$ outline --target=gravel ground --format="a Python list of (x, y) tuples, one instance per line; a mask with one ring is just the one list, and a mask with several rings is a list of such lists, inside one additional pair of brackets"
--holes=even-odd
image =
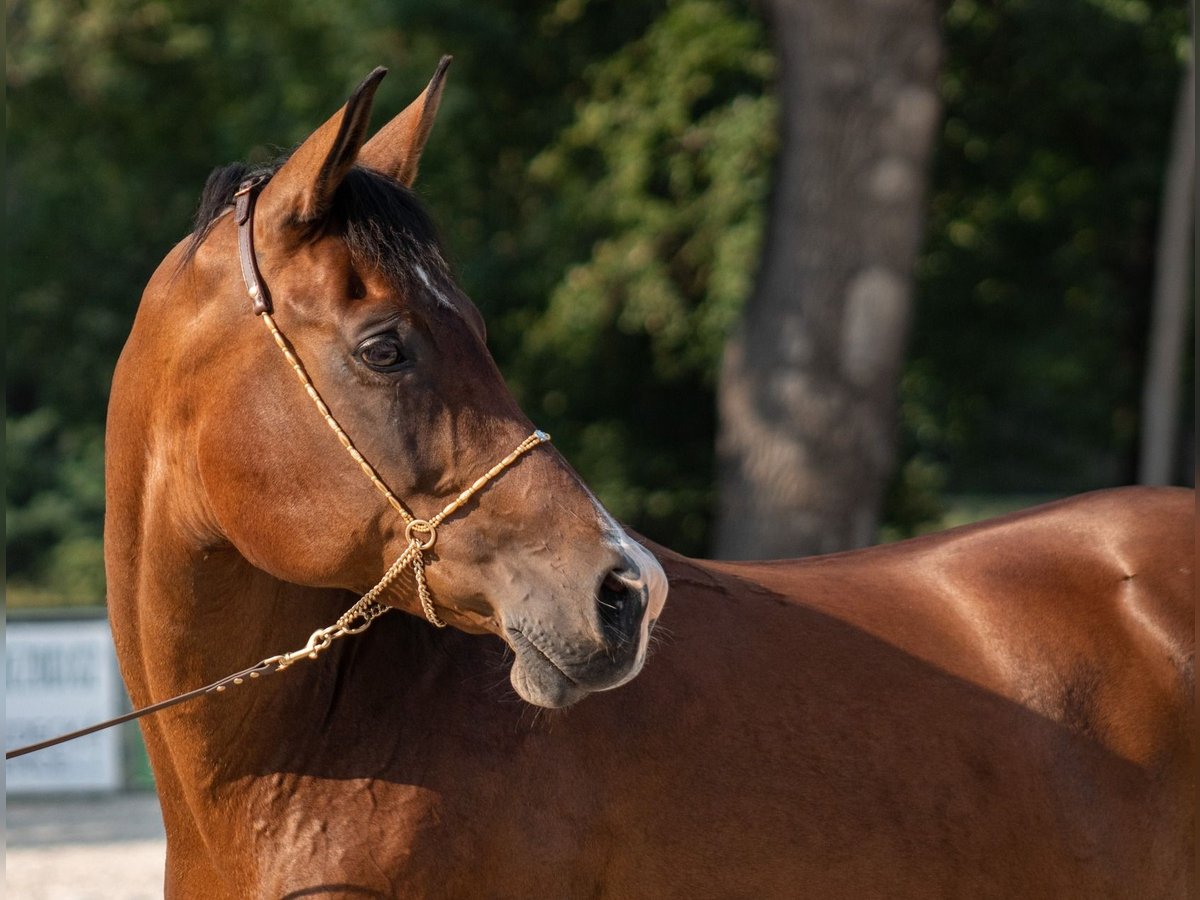
[(6, 799), (6, 897), (10, 900), (150, 900), (161, 897), (165, 848), (163, 828), (157, 800), (150, 792), (87, 798)]

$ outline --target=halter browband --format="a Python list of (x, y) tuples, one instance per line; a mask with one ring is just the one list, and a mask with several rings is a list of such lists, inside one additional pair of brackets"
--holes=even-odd
[(241, 183), (235, 195), (235, 213), (241, 269), (254, 312), (264, 320), (275, 342), (330, 429), (378, 491), (405, 522), (406, 548), (377, 582), (331, 626), (314, 631), (303, 648), (263, 659), (254, 665), (201, 687), (88, 727), (6, 752), (7, 760), (99, 731), (206, 695), (225, 691), (228, 687), (284, 670), (301, 659), (315, 659), (337, 639), (367, 630), (374, 620), (392, 608), (377, 599), (404, 569), (412, 568), (420, 605), (428, 621), (441, 629), (446, 623), (437, 615), (425, 576), (424, 552), (434, 545), (440, 524), (470, 500), (477, 492), (535, 446), (551, 440), (549, 435), (537, 429), (432, 518), (422, 520), (413, 515), (385, 484), (370, 463), (361, 454), (326, 406), (290, 345), (272, 318), (272, 304), (258, 269), (253, 246), (253, 210), (257, 192), (270, 176), (258, 175)]

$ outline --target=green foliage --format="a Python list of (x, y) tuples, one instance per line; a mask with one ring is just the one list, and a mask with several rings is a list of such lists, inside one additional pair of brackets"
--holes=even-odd
[(462, 280), (488, 315), (498, 358), (511, 357), (523, 334), (522, 315), (539, 307), (558, 274), (529, 259), (531, 241), (520, 241), (539, 211), (529, 206), (526, 165), (570, 119), (573, 102), (586, 90), (581, 72), (641, 33), (661, 8), (658, 3), (603, 5), (566, 2), (548, 9), (517, 1), (436, 0), (398, 5), (379, 0), (263, 0), (234, 4), (210, 0), (181, 0), (170, 4), (141, 0), (67, 0), (55, 3), (11, 3), (8, 16), (6, 235), (9, 345), (7, 357), (8, 577), (17, 598), (35, 597), (31, 584), (81, 603), (103, 595), (99, 547), (102, 516), (101, 441), (110, 376), (143, 286), (170, 245), (186, 234), (200, 188), (210, 168), (235, 159), (266, 160), (303, 137), (342, 103), (354, 82), (379, 61), (393, 69), (378, 94), (377, 107), (393, 115), (421, 90), (443, 51), (458, 55), (420, 183), (462, 265)]
[(1137, 0), (1049, 3), (953, 1), (943, 21), (947, 53), (941, 82), (945, 113), (931, 199), (926, 248), (918, 267), (916, 319), (910, 357), (901, 387), (907, 453), (941, 469), (948, 490), (1070, 492), (1131, 481), (1164, 156), (1188, 29), (1188, 8), (1181, 2), (1151, 4)]
[(710, 381), (727, 335), (748, 292), (761, 238), (768, 169), (775, 145), (775, 101), (764, 90), (774, 66), (757, 23), (735, 14), (727, 4), (694, 0), (674, 3), (643, 37), (594, 69), (591, 94), (553, 146), (533, 161), (531, 176), (558, 196), (558, 206), (571, 216), (572, 233), (594, 241), (588, 259), (570, 267), (551, 294), (550, 307), (531, 338), (536, 349), (575, 356), (583, 365), (606, 330), (646, 336), (652, 349), (653, 376), (668, 381), (695, 374)]
[[(619, 517), (684, 552), (704, 552), (712, 506), (713, 391), (722, 343), (754, 276), (775, 135), (768, 34), (750, 10), (732, 0), (525, 3), (521, 0), (256, 0), (233, 4), (211, 0), (66, 0), (17, 3), (8, 7), (6, 214), (8, 326), (7, 548), (10, 582), (38, 601), (50, 592), (84, 602), (103, 594), (100, 549), (103, 414), (111, 372), (144, 284), (171, 244), (184, 235), (207, 171), (233, 159), (263, 160), (301, 138), (340, 104), (357, 79), (379, 61), (394, 69), (378, 96), (378, 109), (393, 114), (421, 89), (442, 52), (457, 56), (418, 184), (444, 231), (464, 285), (488, 318), (491, 346), (519, 398)], [(1162, 156), (1188, 23), (1182, 0), (1065, 0), (1061, 3), (953, 1), (945, 18), (944, 123), (918, 286), (913, 355), (901, 387), (905, 445), (889, 517), (897, 534), (939, 517), (943, 491), (1066, 491), (1122, 480), (1131, 465)]]
[[(102, 600), (102, 428), (109, 381), (143, 286), (170, 245), (185, 234), (204, 177), (213, 165), (246, 155), (274, 155), (256, 142), (268, 136), (287, 145), (344, 100), (346, 73), (364, 68), (358, 53), (383, 58), (389, 32), (349, 35), (337, 25), (345, 14), (378, 23), (383, 5), (363, 2), (229, 4), (200, 0), (167, 4), (126, 0), (10, 4), (8, 16), (6, 234), (5, 288), (8, 300), (6, 517), (9, 580), (51, 588), (72, 603)], [(284, 32), (275, 26), (282, 15), (291, 23)]]
[(590, 69), (588, 94), (576, 109), (574, 120), (530, 166), (530, 174), (547, 197), (547, 253), (574, 245), (580, 256), (564, 266), (544, 314), (529, 326), (517, 363), (530, 401), (616, 515), (690, 553), (704, 552), (712, 499), (713, 387), (724, 341), (749, 290), (760, 246), (769, 165), (775, 145), (775, 102), (765, 89), (774, 67), (760, 24), (732, 5), (710, 0), (672, 2), (642, 37)]
[(53, 409), (46, 407), (6, 423), (7, 449), (7, 476), (6, 537), (8, 570), (19, 574), (16, 582), (34, 583), (73, 604), (94, 604), (104, 601), (101, 531), (104, 505), (103, 486), (103, 434), (96, 426), (67, 428)]

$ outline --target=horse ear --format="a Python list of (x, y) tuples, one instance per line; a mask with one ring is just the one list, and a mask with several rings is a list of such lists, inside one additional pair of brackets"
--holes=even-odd
[(441, 98), (446, 72), (453, 57), (447, 55), (442, 57), (427, 87), (409, 106), (384, 127), (362, 148), (358, 158), (360, 164), (393, 178), (410, 187), (416, 179), (420, 157), (432, 127)]
[(343, 107), (314, 132), (296, 149), (263, 190), (259, 206), (276, 219), (304, 225), (318, 221), (327, 213), (338, 186), (355, 162), (366, 135), (374, 94), (387, 69), (378, 66), (359, 84)]

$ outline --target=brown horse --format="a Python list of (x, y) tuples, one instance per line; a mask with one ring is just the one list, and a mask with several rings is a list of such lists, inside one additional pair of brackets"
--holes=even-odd
[[(429, 222), (409, 189), (439, 101), (444, 64), (418, 100), (367, 142), (368, 110), (381, 70), (277, 169), (224, 168), (208, 181), (195, 234), (172, 251), (149, 284), (116, 373), (109, 416), (107, 554), (111, 617), (124, 676), (135, 704), (159, 700), (295, 646), (346, 611), (399, 558), (406, 561), (380, 599), (399, 609), (310, 662), (143, 721), (168, 833), (166, 895), (185, 898), (372, 897), (552, 898), (1185, 897), (1192, 891), (1193, 695), (1192, 492), (1134, 489), (1094, 494), (992, 522), (881, 548), (799, 561), (735, 564), (694, 561), (632, 539), (605, 512), (553, 447), (535, 440), (485, 347), (482, 318), (451, 280)], [(405, 515), (432, 515), (490, 471), (418, 553)], [(326, 422), (294, 376), (303, 372), (332, 415)], [(650, 626), (661, 616), (659, 647), (641, 675)], [(332, 429), (334, 420), (365, 461), (351, 460)]]

